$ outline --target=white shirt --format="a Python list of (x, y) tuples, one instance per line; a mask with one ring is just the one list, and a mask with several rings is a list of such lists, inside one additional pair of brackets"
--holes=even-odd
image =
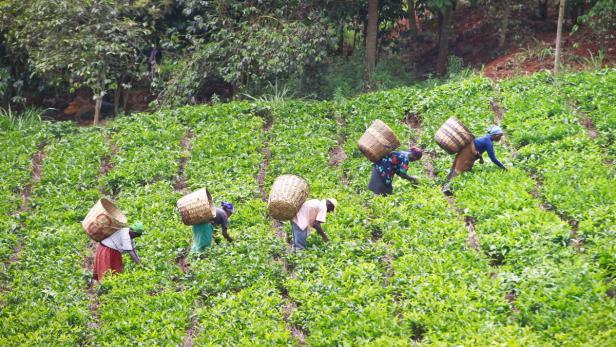
[(101, 241), (103, 245), (123, 253), (130, 251), (135, 249), (135, 245), (129, 234), (129, 228), (122, 228), (110, 236)]
[(318, 221), (318, 222), (325, 223), (326, 221), (327, 208), (325, 200), (312, 199), (307, 201), (302, 205), (300, 209), (296, 215), (292, 220), (301, 230), (305, 230), (311, 228), (314, 223)]

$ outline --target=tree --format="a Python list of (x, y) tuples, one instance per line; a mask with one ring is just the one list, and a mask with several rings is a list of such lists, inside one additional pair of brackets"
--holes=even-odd
[(498, 47), (500, 48), (504, 47), (506, 40), (512, 8), (513, 5), (512, 0), (502, 0), (502, 13), (501, 26), (499, 32), (499, 36)]
[(213, 2), (190, 1), (185, 3), (184, 13), (192, 13), (191, 28), (186, 35), (192, 38), (192, 44), (185, 50), (168, 54), (161, 65), (161, 78), (165, 79), (160, 84), (159, 103), (163, 105), (173, 105), (186, 103), (194, 97), (203, 86), (203, 81), (209, 78), (222, 78), (226, 82), (232, 84), (235, 90), (246, 94), (261, 93), (279, 81), (286, 81), (287, 85), (300, 81), (306, 70), (322, 61), (329, 52), (335, 52), (336, 37), (328, 32), (327, 24), (339, 24), (339, 18), (324, 16), (323, 7), (313, 7), (304, 2), (293, 3), (273, 0), (260, 2), (242, 1), (238, 0)]
[(437, 8), (439, 28), (438, 43), (438, 52), (436, 64), (436, 71), (437, 75), (442, 76), (446, 75), (449, 50), (448, 52), (449, 44), (449, 38), (451, 22), (452, 3), (448, 1), (442, 3)]
[(409, 31), (411, 42), (416, 42), (417, 33), (416, 12), (415, 0), (407, 0), (408, 19), (409, 23)]
[(556, 45), (554, 65), (554, 73), (558, 73), (559, 71), (560, 62), (562, 34), (562, 27), (566, 0), (560, 0), (559, 11), (558, 21), (557, 26), (557, 30)]
[(142, 59), (140, 50), (145, 44), (145, 37), (149, 32), (144, 26), (124, 14), (130, 7), (130, 1), (119, 1), (97, 0), (88, 1), (72, 0), (54, 1), (34, 0), (25, 2), (14, 1), (7, 7), (3, 20), (10, 21), (8, 35), (10, 44), (22, 48), (28, 52), (28, 62), (34, 74), (47, 77), (54, 85), (67, 84), (72, 87), (87, 86), (93, 90), (96, 104), (94, 119), (94, 124), (98, 123), (103, 97), (109, 88), (116, 88), (120, 83), (119, 76), (139, 76)]
[[(596, 31), (599, 37), (601, 49), (603, 53), (607, 53), (607, 41), (610, 39), (614, 39), (614, 30), (616, 30), (616, 1), (612, 0), (598, 0), (586, 15), (581, 15), (579, 19), (581, 23), (587, 24), (595, 31)], [(574, 30), (577, 29), (574, 25)]]
[(377, 29), (378, 15), (378, 0), (368, 0), (368, 24), (367, 28), (366, 51), (366, 63), (365, 72), (366, 70), (365, 81), (367, 86), (369, 90), (370, 89), (374, 71), (376, 65), (377, 47)]

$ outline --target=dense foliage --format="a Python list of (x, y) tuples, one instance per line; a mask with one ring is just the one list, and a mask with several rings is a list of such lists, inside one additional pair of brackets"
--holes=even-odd
[[(613, 141), (615, 70), (557, 76), (541, 74), (496, 84), (477, 76), (433, 87), (398, 89), (328, 102), (293, 101), (284, 103), (242, 102), (183, 108), (120, 118), (103, 128), (80, 128), (64, 123), (35, 123), (18, 127), (1, 121), (2, 161), (2, 208), (10, 212), (0, 218), (0, 258), (3, 270), (0, 279), (0, 345), (181, 345), (190, 334), (193, 345), (415, 345), (612, 345), (615, 341), (616, 215)], [(287, 241), (267, 215), (259, 190), (270, 186), (277, 174), (296, 173), (310, 181), (313, 198), (337, 197), (341, 207), (323, 224), (332, 241), (326, 245), (317, 234), (308, 238), (308, 251), (290, 254)], [(136, 241), (144, 266), (136, 266), (126, 256), (124, 273), (106, 277), (100, 284), (90, 284), (89, 243), (79, 221), (103, 192), (112, 195), (131, 220), (142, 219), (147, 233)], [(433, 142), (434, 131), (451, 115), (457, 116), (478, 135), (495, 120), (491, 101), (507, 108), (502, 121), (507, 136), (503, 146), (497, 146), (497, 155), (510, 170), (503, 171), (488, 163), (454, 179), (455, 198), (448, 201), (439, 190), (452, 159)], [(193, 134), (185, 170), (189, 190), (209, 186), (217, 202), (230, 199), (238, 207), (229, 227), (234, 243), (223, 241), (199, 255), (186, 256), (187, 269), (178, 265), (190, 245), (190, 228), (183, 225), (173, 207), (182, 193), (173, 189), (185, 151), (181, 144), (186, 134)], [(400, 179), (394, 180), (395, 194), (379, 198), (366, 191), (371, 165), (356, 148), (356, 141), (375, 118), (388, 122), (406, 145), (417, 144), (428, 151), (421, 162), (411, 164), (411, 173), (422, 178), (417, 188)], [(39, 149), (45, 152), (40, 181), (31, 181), (31, 158)], [(20, 212), (20, 186), (34, 184), (28, 210)], [(348, 156), (337, 166), (330, 166), (330, 151), (340, 145)], [(479, 239), (476, 249), (468, 244), (469, 219)], [(590, 138), (582, 122), (590, 117), (599, 135)], [(419, 127), (409, 127), (401, 121), (412, 114), (419, 119)], [(262, 162), (268, 161), (264, 185), (257, 178)], [(113, 165), (109, 172), (100, 171), (106, 162)], [(291, 233), (287, 222), (281, 233)], [(426, 169), (433, 166), (435, 178)]]
[[(454, 13), (468, 7), (483, 14), (491, 28), (498, 28), (499, 48), (503, 48), (505, 40), (520, 42), (531, 32), (527, 18), (531, 13), (542, 12), (539, 17), (544, 20), (553, 1), (544, 0), (504, 1), (403, 0), (357, 1), (309, 0), (279, 1), (220, 0), (210, 1), (193, 0), (89, 1), (67, 0), (53, 1), (35, 0), (31, 1), (3, 0), (0, 4), (0, 106), (23, 107), (30, 104), (42, 105), (44, 99), (65, 96), (81, 86), (91, 91), (95, 99), (118, 103), (123, 89), (145, 90), (157, 96), (158, 105), (173, 106), (210, 101), (213, 92), (253, 96), (273, 93), (271, 86), (281, 83), (298, 96), (317, 98), (332, 98), (336, 92), (348, 96), (369, 89), (392, 87), (388, 80), (402, 81), (406, 84), (415, 79), (415, 68), (424, 65), (422, 71), (445, 76), (451, 72), (449, 53)], [(607, 52), (607, 43), (614, 39), (614, 2), (609, 0), (577, 0), (568, 2), (571, 23), (592, 30), (601, 40), (601, 50)], [(432, 49), (415, 56), (427, 40), (437, 52), (436, 67), (430, 65)], [(452, 56), (454, 71), (463, 63), (460, 57)], [(368, 28), (369, 17), (375, 19), (373, 27)], [(370, 13), (367, 3), (377, 3)], [(221, 80), (227, 88), (215, 88)], [(464, 35), (484, 35), (470, 31)]]

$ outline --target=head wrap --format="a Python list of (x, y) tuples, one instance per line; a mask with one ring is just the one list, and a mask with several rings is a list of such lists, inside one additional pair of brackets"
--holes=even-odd
[(144, 232), (144, 226), (141, 221), (136, 221), (129, 227), (132, 231), (140, 234)]
[(230, 212), (232, 212), (234, 211), (234, 207), (232, 203), (228, 202), (222, 202), (221, 205), (222, 208)]
[(502, 128), (496, 125), (492, 125), (488, 130), (488, 134), (491, 135), (502, 135), (503, 133), (503, 132)]
[(334, 198), (327, 198), (326, 200), (330, 202), (334, 207), (334, 210), (338, 205), (338, 203), (336, 199)]
[(421, 149), (417, 147), (411, 147), (410, 150), (410, 154), (411, 154), (413, 158), (421, 159), (423, 153), (422, 149)]

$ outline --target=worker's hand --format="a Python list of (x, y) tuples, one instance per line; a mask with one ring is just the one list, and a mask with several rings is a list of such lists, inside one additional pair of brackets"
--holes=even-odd
[(409, 176), (409, 180), (413, 185), (417, 185), (419, 184), (419, 180), (418, 177), (414, 176)]

